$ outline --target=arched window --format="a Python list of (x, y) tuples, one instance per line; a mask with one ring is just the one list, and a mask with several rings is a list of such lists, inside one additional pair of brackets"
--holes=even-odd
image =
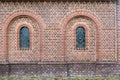
[(85, 42), (86, 44), (85, 35), (85, 31), (84, 27), (80, 26), (78, 28), (77, 26), (76, 33), (76, 47), (77, 49), (81, 48), (85, 48)]
[(20, 48), (26, 48), (24, 49), (28, 48), (26, 49), (30, 48), (30, 38), (29, 29), (27, 27), (23, 26), (20, 30)]

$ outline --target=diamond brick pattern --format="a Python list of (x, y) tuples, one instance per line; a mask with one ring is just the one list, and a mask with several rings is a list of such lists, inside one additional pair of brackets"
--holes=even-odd
[[(39, 36), (38, 28), (34, 21), (33, 21), (27, 17), (18, 17), (20, 18), (16, 18), (15, 21), (14, 20), (12, 24), (11, 22), (10, 29), (8, 31), (8, 46), (9, 44), (8, 48), (9, 60), (12, 62), (16, 61), (14, 62), (23, 61), (39, 61), (39, 57), (40, 59), (39, 54), (40, 49), (36, 47), (40, 47), (39, 46), (40, 43), (36, 40), (40, 40), (39, 39), (38, 35)], [(19, 43), (19, 32), (15, 31), (17, 30), (18, 23), (23, 23), (21, 22), (31, 23), (35, 23), (33, 24), (32, 24), (34, 32), (29, 34), (32, 35), (30, 39), (31, 39), (30, 45), (33, 46), (32, 49), (28, 50), (20, 50)], [(19, 28), (18, 31), (20, 30)]]
[[(95, 38), (96, 31), (94, 26), (89, 19), (82, 17), (78, 17), (80, 18), (73, 18), (68, 24), (66, 34), (66, 54), (67, 58), (65, 58), (69, 61), (79, 61), (77, 60), (82, 61), (91, 61), (89, 60), (94, 61), (95, 60), (96, 52), (96, 44), (95, 46), (96, 42), (96, 36)], [(75, 35), (73, 34), (74, 32), (74, 30), (72, 30), (72, 26), (77, 22), (84, 22), (88, 24), (89, 26), (90, 24), (89, 28), (90, 30), (89, 34), (90, 32), (89, 36), (85, 36), (88, 37), (89, 37), (88, 40), (88, 44), (86, 45), (87, 49), (80, 51), (82, 50), (78, 50), (75, 48), (74, 41), (75, 43), (74, 39), (75, 41)]]
[[(116, 62), (120, 63), (120, 31), (119, 16), (120, 9), (120, 5), (115, 3), (116, 2), (109, 1), (111, 2), (98, 2), (94, 1), (92, 2), (88, 1), (88, 2), (83, 1), (73, 2), (75, 1), (69, 2), (56, 2), (58, 1), (52, 2), (39, 2), (41, 1), (35, 2), (31, 2), (27, 1), (29, 2), (0, 2), (0, 64), (5, 64), (7, 65), (3, 65), (0, 70), (4, 68), (8, 71), (2, 71), (0, 74), (2, 73), (14, 75), (23, 75), (27, 74), (32, 75), (36, 75), (49, 76), (58, 75), (62, 76), (87, 75), (107, 75), (107, 76), (112, 74), (113, 71), (113, 75), (120, 75), (120, 73), (119, 69), (120, 65), (116, 64), (118, 65), (112, 64)], [(28, 49), (20, 49), (19, 44), (19, 31), (22, 26), (27, 26), (30, 30), (30, 48)], [(82, 26), (85, 28), (86, 32), (86, 48), (84, 49), (77, 49), (76, 46), (76, 37), (75, 30), (78, 26)], [(102, 63), (111, 63), (111, 64), (109, 67), (109, 65), (105, 65)], [(5, 63), (13, 63), (14, 65), (7, 64)], [(34, 63), (31, 67), (27, 64), (31, 64)], [(25, 63), (25, 65), (19, 64), (20, 63)], [(63, 71), (58, 72), (56, 72), (60, 70), (59, 69)], [(20, 65), (15, 65), (15, 63), (18, 64)], [(70, 63), (75, 63), (73, 64), (68, 64)], [(90, 63), (91, 64), (86, 64), (86, 63)], [(54, 64), (55, 65), (50, 65), (50, 64)], [(8, 70), (11, 69), (11, 71)], [(22, 72), (21, 74), (19, 73)]]
[[(115, 29), (112, 28), (115, 28), (115, 14), (116, 4), (112, 2), (62, 2), (4, 2), (0, 2), (0, 18), (1, 16), (0, 22), (1, 24), (6, 20), (9, 15), (16, 11), (26, 10), (31, 11), (38, 15), (42, 17), (45, 23), (45, 27), (40, 31), (44, 32), (40, 35), (39, 28), (42, 26), (39, 26), (37, 22), (33, 19), (29, 17), (25, 16), (19, 16), (10, 22), (9, 27), (7, 34), (7, 47), (8, 49), (7, 54), (9, 54), (9, 60), (13, 62), (16, 61), (40, 61), (40, 58), (42, 58), (41, 61), (87, 61), (91, 60), (92, 61), (96, 61), (96, 57), (99, 50), (99, 60), (103, 61), (107, 61), (109, 58), (111, 62), (112, 61), (116, 60), (116, 48)], [(86, 50), (81, 50), (83, 51), (77, 50), (75, 48), (75, 37), (73, 32), (72, 27), (76, 22), (82, 22), (86, 23), (87, 26), (88, 24), (89, 31), (89, 35), (87, 39), (88, 40), (87, 45), (88, 46)], [(32, 39), (31, 41), (32, 49), (28, 50), (20, 50), (18, 49), (19, 45), (18, 37), (18, 33), (16, 34), (17, 27), (18, 23), (22, 23), (23, 22), (29, 23), (32, 27), (34, 32), (33, 32), (31, 37)], [(100, 21), (101, 26), (99, 26), (99, 33), (100, 31), (99, 38), (99, 42), (98, 41), (96, 36), (98, 32), (97, 31), (95, 27), (96, 23), (93, 22), (89, 17), (79, 16), (80, 17), (75, 17), (68, 22), (66, 26), (66, 33), (64, 34), (62, 28), (64, 27), (60, 25), (63, 19), (64, 18), (71, 13), (76, 11), (77, 10), (89, 11), (91, 13), (95, 14), (96, 18)], [(0, 39), (1, 41), (1, 46), (4, 46), (4, 36), (1, 35)], [(40, 47), (40, 37), (38, 36), (43, 36), (42, 37), (42, 42), (43, 44), (41, 50)], [(5, 50), (1, 49), (1, 56), (4, 56), (4, 51), (6, 54)], [(63, 37), (65, 36), (66, 37), (65, 44), (63, 38)], [(2, 24), (1, 27), (1, 32), (4, 26)], [(0, 58), (0, 61), (5, 60), (2, 58)], [(96, 50), (98, 45), (100, 49)], [(99, 45), (96, 43), (101, 43)], [(66, 49), (64, 50), (64, 45)], [(108, 56), (109, 54), (113, 56)], [(4, 31), (0, 33), (2, 34)], [(14, 56), (14, 60), (12, 60), (13, 58)], [(42, 53), (39, 52), (42, 51)], [(64, 43), (65, 45), (62, 44)]]

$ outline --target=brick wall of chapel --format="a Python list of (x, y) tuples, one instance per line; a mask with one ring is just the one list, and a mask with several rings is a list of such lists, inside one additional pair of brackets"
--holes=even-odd
[(118, 44), (117, 43), (118, 49), (117, 48), (118, 54), (118, 61), (120, 64), (120, 13), (119, 15), (120, 11), (120, 0), (118, 0), (116, 8), (117, 10), (116, 16), (118, 17), (116, 19), (117, 23), (116, 21), (117, 25), (117, 32)]
[[(22, 3), (16, 2), (3, 2), (5, 3), (0, 3), (0, 62), (4, 62), (7, 60), (11, 62), (28, 62), (49, 61), (60, 61), (62, 62), (67, 61), (71, 62), (82, 61), (88, 62), (93, 61), (93, 63), (97, 59), (99, 59), (99, 61), (116, 61), (117, 57), (116, 34), (116, 26), (115, 22), (116, 18), (116, 4), (113, 2), (20, 2)], [(88, 33), (87, 39), (88, 41), (87, 45), (87, 49), (83, 50), (76, 50), (75, 47), (75, 43), (74, 30), (76, 26), (73, 26), (77, 23), (80, 23), (80, 25), (84, 25), (81, 23), (83, 23), (88, 26), (86, 31), (90, 31)], [(31, 43), (32, 47), (28, 50), (20, 50), (19, 47), (18, 43), (19, 41), (18, 32), (20, 25), (24, 25), (23, 24), (30, 27), (31, 39)], [(25, 12), (26, 12), (25, 15), (20, 15)], [(14, 16), (14, 18), (12, 17), (10, 16)], [(34, 15), (31, 14), (33, 13)], [(29, 14), (28, 16), (26, 15)], [(36, 21), (39, 20), (41, 21)]]

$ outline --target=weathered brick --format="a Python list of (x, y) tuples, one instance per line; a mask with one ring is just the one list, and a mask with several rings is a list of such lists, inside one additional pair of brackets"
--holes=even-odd
[[(97, 68), (96, 67), (96, 63), (115, 63), (118, 62), (117, 64), (118, 66), (115, 65), (112, 67), (108, 65), (108, 69), (112, 69), (112, 71), (114, 71), (113, 67), (116, 66), (115, 67), (115, 71), (117, 71), (119, 67), (120, 59), (120, 45), (119, 47), (120, 39), (120, 27), (119, 21), (120, 15), (120, 4), (116, 2), (109, 1), (109, 2), (105, 1), (101, 2), (93, 1), (94, 2), (86, 1), (88, 2), (83, 1), (73, 2), (44, 2), (39, 2), (41, 1), (35, 2), (31, 2), (27, 1), (29, 2), (0, 2), (0, 63), (3, 64), (10, 63), (8, 64), (14, 64), (14, 65), (6, 66), (11, 69), (10, 74), (14, 76), (15, 74), (17, 75), (23, 75), (29, 73), (29, 69), (33, 71), (33, 73), (31, 71), (30, 74), (31, 75), (34, 73), (42, 75), (41, 70), (37, 70), (40, 72), (35, 72), (38, 71), (34, 68), (40, 69), (41, 68), (46, 71), (46, 73), (42, 72), (45, 74), (49, 76), (53, 74), (63, 76), (63, 74), (72, 76), (73, 75), (87, 75), (87, 71), (90, 70), (91, 75), (95, 75), (97, 73), (94, 69), (98, 69), (97, 74), (98, 75), (104, 73), (104, 76), (108, 74), (103, 72), (106, 70), (106, 64), (105, 67), (100, 67), (103, 65), (97, 65)], [(19, 31), (22, 26), (27, 26), (30, 30), (30, 49), (26, 50), (21, 50), (19, 47)], [(75, 35), (76, 35), (75, 31), (78, 26), (83, 26), (86, 30), (86, 48), (84, 49), (76, 49), (76, 40)], [(35, 65), (28, 66), (28, 65), (19, 65), (25, 63), (24, 64), (30, 63), (32, 64), (34, 63)], [(73, 64), (66, 66), (67, 63), (78, 63), (78, 64), (75, 65)], [(68, 68), (66, 67), (70, 67), (69, 71), (70, 73), (71, 74), (67, 74), (66, 72)], [(60, 63), (64, 64), (65, 65), (61, 66), (55, 64), (62, 64)], [(48, 70), (49, 71), (45, 70), (48, 69), (46, 68), (53, 70), (53, 72)], [(60, 67), (61, 72), (55, 73), (57, 72)], [(86, 66), (85, 70), (83, 70), (83, 66)], [(20, 74), (19, 74), (20, 70), (24, 72)], [(45, 65), (37, 65), (38, 64), (47, 64)], [(80, 65), (79, 63), (84, 63), (86, 63), (81, 65)], [(23, 68), (28, 67), (28, 69), (23, 70), (25, 69)], [(74, 67), (78, 68), (74, 71)], [(116, 74), (120, 74), (119, 70)], [(86, 64), (88, 63), (95, 63), (93, 64)], [(102, 68), (103, 71), (99, 71)], [(76, 72), (77, 69), (79, 71), (77, 72)], [(85, 71), (85, 74), (84, 72), (80, 71)], [(37, 67), (40, 66), (40, 68)], [(90, 66), (90, 68), (87, 67)], [(55, 70), (52, 69), (55, 68)], [(110, 75), (112, 74), (111, 72)]]

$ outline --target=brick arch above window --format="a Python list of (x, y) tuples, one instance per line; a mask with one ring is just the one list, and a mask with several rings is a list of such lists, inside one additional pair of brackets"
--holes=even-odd
[[(99, 58), (99, 52), (100, 54), (99, 45), (99, 29), (104, 25), (101, 24), (101, 20), (93, 13), (89, 11), (85, 10), (79, 10), (81, 9), (77, 10), (73, 12), (72, 12), (66, 16), (65, 16), (61, 22), (60, 26), (62, 26), (63, 35), (67, 35), (66, 34), (66, 27), (70, 20), (71, 20), (75, 17), (86, 17), (91, 20), (92, 24), (93, 23), (94, 26), (95, 24), (96, 33), (97, 31), (96, 36), (96, 46), (97, 44), (96, 49), (96, 53), (97, 51), (96, 55), (96, 59), (98, 62)], [(64, 51), (63, 49), (64, 53), (63, 51), (64, 54), (63, 54), (65, 57), (65, 53), (66, 47), (64, 46), (66, 46), (65, 42), (66, 38), (66, 36), (64, 36), (63, 38), (64, 40), (63, 45)]]
[(17, 39), (17, 46), (19, 50), (20, 48), (20, 29), (25, 26), (26, 27), (29, 29), (30, 41), (30, 45), (29, 49), (32, 49), (33, 38), (32, 37), (34, 33), (34, 30), (31, 24), (26, 22), (21, 22), (23, 23), (19, 23), (16, 28), (16, 33), (18, 38)]
[(75, 23), (72, 27), (73, 32), (74, 36), (73, 35), (74, 39), (73, 42), (74, 40), (74, 45), (75, 49), (77, 49), (76, 46), (76, 29), (79, 27), (83, 27), (85, 30), (85, 39), (86, 43), (85, 41), (86, 46), (85, 44), (85, 49), (83, 50), (87, 50), (89, 47), (89, 43), (88, 45), (89, 41), (88, 38), (89, 40), (89, 34), (90, 30), (88, 25), (86, 23), (82, 22), (79, 22)]
[(41, 39), (40, 44), (40, 57), (42, 54), (42, 32), (43, 28), (47, 27), (46, 26), (44, 21), (41, 16), (31, 11), (27, 10), (17, 10), (19, 11), (15, 11), (9, 15), (6, 19), (6, 20), (3, 21), (2, 26), (4, 26), (2, 30), (4, 33), (3, 33), (5, 37), (4, 38), (4, 46), (5, 56), (4, 56), (6, 60), (7, 61), (8, 61), (8, 57), (9, 55), (7, 51), (8, 51), (7, 48), (8, 50), (7, 46), (8, 48), (7, 41), (7, 32), (9, 28), (9, 26), (13, 19), (14, 20), (16, 17), (21, 16), (26, 16), (30, 18), (31, 19), (36, 21), (39, 27), (40, 37), (40, 41)]
[(61, 24), (60, 24), (63, 28), (64, 31), (66, 27), (66, 26), (69, 22), (69, 21), (75, 17), (86, 17), (90, 19), (92, 21), (93, 21), (94, 26), (95, 24), (96, 29), (100, 29), (103, 25), (101, 24), (101, 20), (96, 16), (98, 15), (94, 15), (96, 14), (89, 12), (91, 11), (81, 10), (76, 10), (70, 13), (62, 19)]

